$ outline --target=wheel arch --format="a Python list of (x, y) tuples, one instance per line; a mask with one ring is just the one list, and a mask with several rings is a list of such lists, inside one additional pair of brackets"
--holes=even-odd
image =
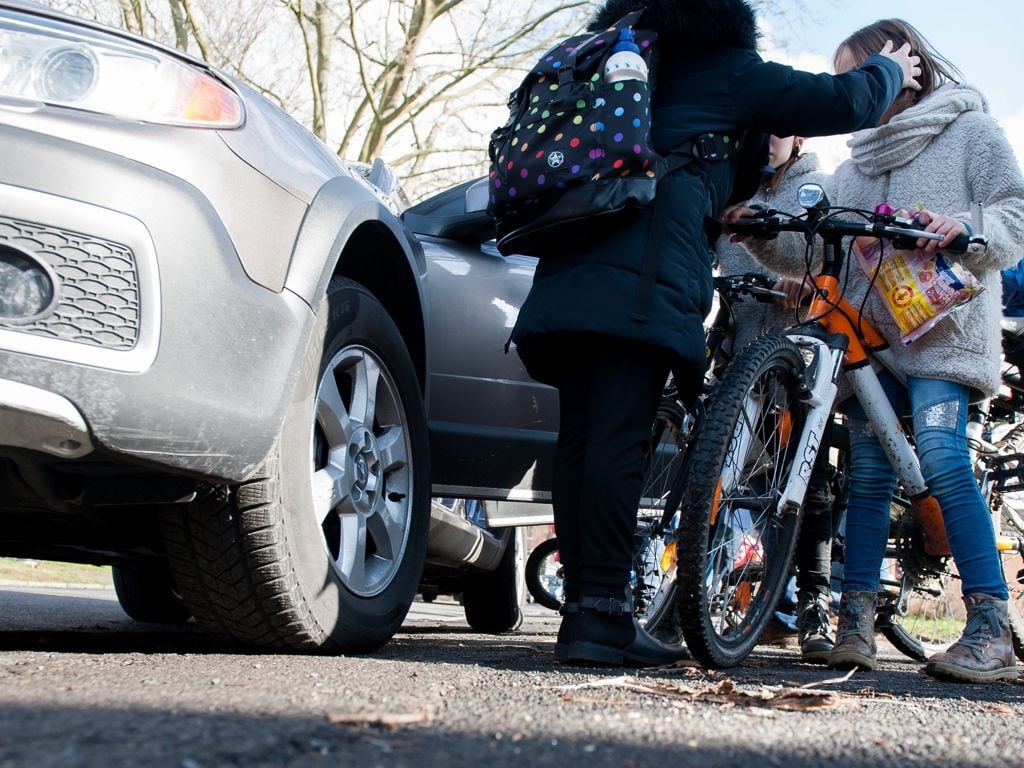
[(325, 184), (314, 198), (305, 216), (293, 251), (284, 289), (294, 292), (315, 310), (332, 277), (341, 276), (354, 280), (365, 286), (383, 306), (396, 324), (412, 358), (422, 392), (426, 395), (428, 376), (426, 277), (426, 262), (423, 249), (401, 221), (361, 183), (349, 177), (336, 177)]

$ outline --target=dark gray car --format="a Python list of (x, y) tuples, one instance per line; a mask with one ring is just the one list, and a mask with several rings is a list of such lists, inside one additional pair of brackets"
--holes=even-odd
[(282, 650), (367, 650), (384, 643), (400, 625), (417, 590), (460, 592), (474, 625), (499, 632), (518, 622), (510, 527), (550, 521), (547, 493), (557, 409), (553, 391), (529, 382), (516, 356), (503, 349), (534, 270), (531, 259), (502, 257), (490, 243), (480, 183), (463, 185), (402, 213), (404, 198), (384, 164), (358, 169), (341, 162), (307, 131), (246, 86), (175, 50), (23, 2), (0, 2), (0, 554), (114, 564), (117, 593), (130, 615), (169, 622), (191, 616), (225, 638)]

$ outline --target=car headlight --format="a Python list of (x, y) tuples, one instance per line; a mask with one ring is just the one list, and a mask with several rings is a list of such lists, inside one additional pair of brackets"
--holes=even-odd
[(49, 19), (31, 20), (20, 16), (0, 15), (0, 99), (38, 102), (147, 122), (213, 128), (231, 128), (241, 125), (243, 116), (241, 101), (234, 91), (201, 68), (154, 49), (149, 49), (88, 28)]

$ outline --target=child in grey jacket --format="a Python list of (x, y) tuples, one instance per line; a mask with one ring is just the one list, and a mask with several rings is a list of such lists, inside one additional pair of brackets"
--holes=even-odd
[[(922, 64), (921, 91), (903, 91), (877, 128), (856, 132), (849, 143), (852, 155), (825, 184), (832, 204), (870, 210), (883, 201), (904, 209), (923, 206), (918, 218), (928, 231), (944, 235), (941, 243), (919, 241), (917, 245), (933, 252), (966, 231), (972, 203), (983, 204), (987, 253), (963, 257), (963, 262), (987, 289), (907, 346), (901, 342), (899, 329), (879, 299), (868, 293), (868, 279), (854, 267), (847, 288), (847, 297), (880, 330), (890, 344), (908, 384), (904, 390), (890, 374), (880, 375), (898, 413), (908, 400), (922, 472), (942, 511), (952, 554), (961, 577), (967, 620), (961, 639), (929, 660), (925, 671), (934, 676), (980, 683), (1017, 677), (1008, 621), (1008, 590), (996, 549), (991, 517), (976, 483), (966, 448), (967, 402), (994, 394), (999, 381), (1000, 270), (1017, 262), (1024, 247), (1024, 180), (1012, 150), (977, 88), (955, 82), (958, 72), (909, 24), (900, 20), (882, 20), (855, 32), (838, 48), (835, 58), (836, 72), (846, 71), (867, 55), (877, 39), (909, 43)], [(829, 660), (830, 666), (875, 668), (876, 657), (873, 627), (875, 598), (886, 541), (895, 475), (858, 402), (849, 405), (851, 472), (846, 531), (846, 557), (837, 642)], [(782, 237), (774, 241), (747, 242), (759, 260), (797, 278), (805, 273), (803, 240)]]

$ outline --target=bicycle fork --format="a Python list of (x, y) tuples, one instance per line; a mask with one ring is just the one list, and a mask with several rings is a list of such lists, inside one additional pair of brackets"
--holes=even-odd
[[(950, 552), (939, 505), (929, 491), (922, 475), (918, 458), (911, 446), (873, 368), (868, 364), (846, 369), (845, 375), (887, 457), (910, 500), (915, 514), (923, 527), (925, 552), (934, 556), (948, 556)], [(779, 501), (779, 511), (797, 511), (802, 505), (825, 426), (831, 414), (837, 391), (836, 383), (846, 350), (830, 346), (823, 340), (813, 336), (789, 335), (790, 339), (811, 359), (808, 368), (806, 402), (809, 408), (804, 429), (795, 454), (798, 467), (792, 473)]]
[(821, 439), (831, 415), (837, 391), (837, 380), (843, 358), (844, 350), (830, 347), (825, 341), (814, 336), (787, 334), (788, 338), (795, 343), (804, 355), (810, 359), (804, 381), (805, 390), (803, 398), (808, 407), (804, 426), (794, 454), (795, 471), (791, 472), (779, 499), (778, 508), (781, 513), (797, 513), (802, 507), (810, 479), (821, 445)]

